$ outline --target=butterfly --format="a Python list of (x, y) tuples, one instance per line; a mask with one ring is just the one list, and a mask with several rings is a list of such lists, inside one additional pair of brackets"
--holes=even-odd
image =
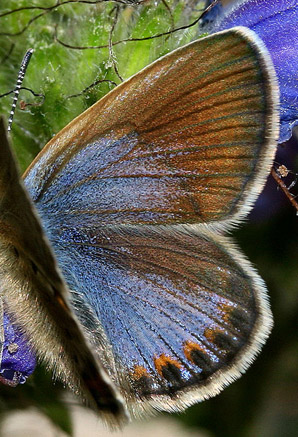
[(247, 259), (225, 233), (245, 218), (263, 187), (274, 158), (279, 131), (278, 88), (272, 63), (266, 48), (254, 32), (241, 26), (195, 41), (164, 56), (117, 87), (59, 132), (43, 149), (20, 180), (12, 152), (2, 128), (0, 181), (1, 191), (0, 241), (1, 249), (0, 284), (4, 303), (22, 327), (38, 356), (54, 369), (54, 373), (98, 410), (109, 423), (123, 423), (127, 412), (133, 416), (140, 416), (157, 410), (180, 411), (193, 404), (217, 394), (246, 370), (270, 333), (272, 321), (265, 284)]

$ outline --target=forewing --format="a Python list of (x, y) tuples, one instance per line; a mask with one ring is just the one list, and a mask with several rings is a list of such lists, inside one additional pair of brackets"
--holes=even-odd
[(118, 87), (64, 128), (44, 149), (26, 173), (25, 183), (40, 212), (47, 221), (52, 214), (59, 221), (76, 222), (78, 214), (89, 222), (132, 224), (213, 223), (218, 229), (246, 215), (252, 203), (262, 188), (274, 156), (277, 136), (277, 94), (273, 69), (265, 48), (254, 33), (244, 28), (235, 28), (197, 41), (177, 50), (157, 61)]
[[(26, 331), (31, 343), (38, 355), (48, 363), (63, 380), (75, 390), (83, 392), (83, 396), (87, 398), (96, 409), (113, 418), (115, 422), (120, 422), (124, 417), (124, 412), (121, 400), (105, 372), (95, 358), (81, 330), (68, 302), (69, 291), (59, 271), (47, 239), (42, 229), (34, 207), (29, 199), (20, 180), (14, 159), (5, 134), (5, 127), (1, 119), (0, 132), (1, 136), (0, 159), (0, 279), (0, 291), (6, 302), (9, 310), (16, 318), (19, 324)], [(104, 334), (98, 328), (97, 337), (105, 342)]]
[[(271, 326), (271, 315), (263, 282), (240, 252), (236, 250), (231, 240), (206, 230), (202, 233), (189, 232), (181, 226), (161, 227), (132, 226), (104, 227), (92, 231), (69, 228), (65, 224), (52, 241), (57, 258), (69, 285), (90, 306), (105, 330), (115, 358), (116, 370), (110, 368), (110, 374), (120, 387), (133, 414), (137, 415), (153, 407), (160, 410), (181, 410), (198, 401), (215, 395), (225, 386), (240, 375), (249, 365), (269, 334)], [(89, 336), (94, 332), (92, 319), (89, 323)], [(79, 304), (76, 311), (82, 313)], [(88, 320), (84, 324), (88, 332)]]

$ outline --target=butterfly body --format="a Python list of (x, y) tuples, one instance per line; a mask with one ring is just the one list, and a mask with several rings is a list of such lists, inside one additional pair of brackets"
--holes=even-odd
[[(230, 239), (221, 234), (245, 217), (263, 186), (274, 156), (278, 134), (278, 97), (272, 65), (264, 47), (252, 31), (236, 28), (190, 44), (160, 59), (118, 87), (73, 121), (49, 142), (24, 175), (24, 183), (37, 210), (59, 267), (53, 266), (53, 276), (66, 281), (72, 307), (95, 356), (123, 396), (126, 407), (136, 416), (153, 409), (173, 411), (182, 410), (193, 403), (214, 395), (245, 371), (270, 332), (272, 321), (263, 281)], [(49, 357), (67, 381), (77, 369), (67, 359), (75, 355), (72, 347), (68, 350), (69, 339), (61, 334)], [(37, 269), (43, 274), (43, 255), (36, 253), (34, 240), (25, 255), (27, 266), (33, 255)], [(68, 300), (61, 294), (53, 305), (68, 311)], [(32, 340), (42, 352), (46, 356), (47, 341)], [(66, 350), (66, 365), (59, 357), (57, 346)], [(28, 331), (33, 340), (38, 335), (29, 327)], [(35, 271), (25, 282), (30, 285)], [(44, 296), (53, 294), (53, 290), (46, 290)], [(72, 323), (70, 315), (65, 327)], [(79, 342), (74, 352), (79, 353)], [(58, 312), (57, 320), (64, 316)]]

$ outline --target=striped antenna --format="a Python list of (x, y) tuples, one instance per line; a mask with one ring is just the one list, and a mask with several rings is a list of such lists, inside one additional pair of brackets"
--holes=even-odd
[(13, 101), (12, 105), (8, 122), (8, 131), (10, 131), (14, 115), (17, 102), (22, 83), (28, 66), (32, 55), (34, 50), (32, 49), (28, 49), (25, 54), (22, 61), (20, 68), (16, 85), (14, 90), (14, 94)]

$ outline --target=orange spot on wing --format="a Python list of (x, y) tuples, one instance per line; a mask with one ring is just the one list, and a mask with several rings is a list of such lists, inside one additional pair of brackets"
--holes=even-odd
[(234, 307), (229, 305), (224, 304), (220, 304), (218, 307), (218, 308), (223, 314), (222, 318), (227, 324), (229, 321), (231, 312), (234, 310)]
[(205, 335), (206, 339), (212, 343), (214, 342), (216, 334), (216, 330), (210, 328), (206, 328), (204, 332), (204, 337)]
[(142, 366), (138, 365), (135, 365), (134, 370), (132, 376), (135, 380), (139, 380), (141, 378), (145, 376), (145, 377), (149, 377), (150, 375), (147, 370), (147, 369)]
[(182, 368), (182, 366), (179, 362), (164, 354), (161, 354), (159, 358), (155, 357), (154, 360), (155, 367), (158, 373), (163, 377), (163, 368), (167, 366), (169, 364), (173, 365), (180, 369)]
[(200, 351), (205, 354), (206, 352), (204, 348), (200, 345), (197, 343), (191, 341), (187, 341), (184, 346), (184, 354), (187, 359), (195, 364), (194, 361), (192, 357), (192, 352), (196, 351)]
[(233, 337), (228, 334), (224, 331), (220, 329), (213, 329), (207, 328), (204, 333), (205, 336), (208, 341), (214, 344), (214, 345), (220, 352), (225, 354), (235, 350), (235, 347), (237, 350), (235, 339), (234, 341)]

